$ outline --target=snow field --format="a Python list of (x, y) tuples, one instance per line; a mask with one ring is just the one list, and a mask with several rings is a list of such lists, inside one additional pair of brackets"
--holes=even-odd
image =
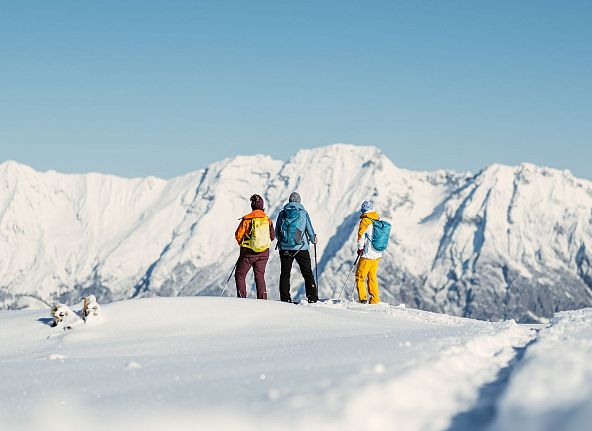
[(559, 313), (552, 319), (549, 327), (541, 332), (536, 343), (526, 351), (525, 358), (511, 381), (507, 392), (500, 403), (500, 414), (494, 430), (520, 429), (524, 431), (547, 430), (580, 430), (589, 429), (592, 422), (592, 308)]
[(487, 383), (494, 381), (500, 369), (506, 366), (515, 355), (514, 347), (524, 346), (535, 334), (512, 322), (508, 322), (489, 329), (471, 339), (444, 349), (430, 361), (423, 362), (407, 370), (400, 376), (380, 385), (374, 385), (361, 392), (349, 404), (355, 406), (374, 412), (366, 419), (352, 414), (347, 423), (351, 425), (351, 429), (383, 430), (386, 424), (397, 429), (412, 430), (444, 430), (450, 425), (450, 421), (455, 414), (467, 409), (476, 401), (479, 389)]
[(64, 424), (85, 424), (85, 429), (203, 429), (372, 430), (377, 429), (444, 430), (456, 414), (471, 407), (481, 386), (492, 380), (514, 355), (513, 348), (525, 345), (533, 335), (531, 329), (511, 322), (489, 323), (379, 304), (371, 307), (354, 304), (304, 304), (298, 306), (271, 301), (241, 300), (228, 298), (194, 297), (190, 298), (159, 298), (124, 301), (104, 305), (101, 316), (68, 332), (47, 326), (44, 311), (13, 311), (0, 313), (0, 407), (0, 429), (63, 429)]

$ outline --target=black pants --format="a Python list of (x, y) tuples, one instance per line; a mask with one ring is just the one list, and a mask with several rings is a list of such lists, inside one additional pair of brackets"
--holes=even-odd
[(281, 271), (280, 278), (280, 299), (284, 302), (291, 302), (290, 287), (290, 273), (294, 259), (298, 263), (305, 282), (306, 295), (309, 302), (318, 302), (318, 292), (311, 266), (311, 258), (308, 250), (292, 251), (286, 251), (280, 250)]

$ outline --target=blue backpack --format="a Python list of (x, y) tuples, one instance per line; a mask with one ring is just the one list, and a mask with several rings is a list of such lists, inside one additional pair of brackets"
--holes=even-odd
[(304, 244), (304, 238), (306, 223), (306, 219), (301, 214), (301, 210), (296, 208), (287, 208), (283, 210), (283, 215), (282, 224), (280, 228), (281, 237), (279, 243), (281, 249), (287, 249), (296, 247)]
[(381, 220), (372, 220), (373, 224), (373, 231), (371, 240), (371, 244), (373, 248), (377, 251), (381, 252), (387, 249), (390, 236), (391, 229), (391, 225), (389, 222)]

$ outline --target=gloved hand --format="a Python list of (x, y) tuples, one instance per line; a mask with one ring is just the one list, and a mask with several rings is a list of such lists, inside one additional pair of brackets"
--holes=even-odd
[(358, 249), (357, 252), (358, 256), (360, 256), (364, 253), (364, 249), (362, 248), (363, 249)]

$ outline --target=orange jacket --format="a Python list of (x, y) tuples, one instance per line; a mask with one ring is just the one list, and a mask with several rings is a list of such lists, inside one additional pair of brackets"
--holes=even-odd
[[(251, 232), (252, 223), (252, 219), (257, 218), (263, 218), (267, 217), (264, 211), (260, 210), (255, 210), (241, 218), (241, 221), (238, 226), (235, 233), (235, 239), (240, 246), (245, 236), (246, 235)], [(275, 231), (271, 219), (268, 219), (270, 227), (270, 237), (272, 241), (275, 239)]]

